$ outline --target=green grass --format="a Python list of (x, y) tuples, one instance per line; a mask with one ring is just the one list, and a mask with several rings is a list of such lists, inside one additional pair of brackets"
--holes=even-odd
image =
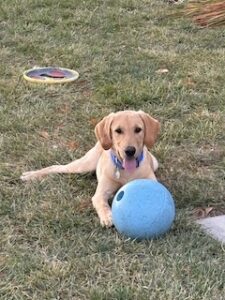
[[(222, 300), (225, 293), (224, 248), (205, 234), (194, 224), (192, 210), (197, 207), (209, 207), (224, 208), (225, 192), (225, 136), (224, 125), (225, 101), (224, 72), (225, 67), (224, 50), (224, 28), (200, 30), (187, 20), (168, 18), (176, 6), (169, 5), (164, 1), (148, 0), (82, 1), (20, 0), (5, 0), (0, 5), (0, 227), (0, 299), (52, 299), (99, 300), (103, 299)], [(109, 112), (124, 109), (141, 109), (160, 119), (162, 126), (161, 135), (153, 151), (161, 163), (156, 175), (173, 193), (177, 209), (177, 220), (170, 232), (160, 240), (137, 242), (128, 240), (118, 235), (115, 229), (102, 229), (90, 201), (96, 186), (96, 178), (91, 175), (80, 176), (72, 175), (51, 176), (40, 182), (25, 184), (18, 179), (23, 171), (42, 167), (57, 163), (67, 163), (85, 153), (95, 143), (94, 124)], [(21, 76), (23, 71), (32, 67), (49, 65), (76, 69), (80, 74), (79, 81), (66, 85), (45, 86), (26, 83)], [(165, 74), (156, 73), (161, 68), (166, 68), (170, 71)]]

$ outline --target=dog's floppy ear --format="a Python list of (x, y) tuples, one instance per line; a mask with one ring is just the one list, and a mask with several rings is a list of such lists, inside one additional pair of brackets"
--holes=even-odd
[(112, 113), (102, 119), (96, 126), (95, 129), (95, 134), (100, 143), (104, 150), (107, 150), (111, 148), (112, 146), (111, 127), (111, 125), (113, 118), (114, 113)]
[(138, 112), (143, 122), (144, 122), (145, 130), (144, 144), (149, 148), (151, 148), (155, 143), (160, 130), (160, 124), (157, 120), (153, 118), (148, 114), (142, 111), (140, 111)]

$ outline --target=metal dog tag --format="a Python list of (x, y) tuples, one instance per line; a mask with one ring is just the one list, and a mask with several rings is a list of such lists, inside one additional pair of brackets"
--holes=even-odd
[(118, 168), (116, 168), (115, 175), (116, 179), (119, 179), (120, 177), (120, 172)]

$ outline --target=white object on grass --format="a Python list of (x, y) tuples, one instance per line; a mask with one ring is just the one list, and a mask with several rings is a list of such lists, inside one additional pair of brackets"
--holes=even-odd
[(203, 219), (197, 221), (198, 225), (199, 223), (203, 229), (207, 233), (215, 239), (223, 243), (225, 243), (225, 215), (221, 215), (221, 216), (212, 217)]

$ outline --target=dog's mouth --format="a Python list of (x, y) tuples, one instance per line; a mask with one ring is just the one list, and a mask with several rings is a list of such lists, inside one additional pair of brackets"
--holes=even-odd
[[(141, 162), (143, 159), (143, 151), (142, 151), (139, 153), (134, 147), (134, 150), (128, 147), (127, 149), (126, 147), (127, 152), (128, 153), (124, 153), (125, 151), (122, 153), (118, 152), (120, 151), (115, 151), (116, 155), (117, 158), (120, 163), (121, 168), (126, 171), (131, 172), (135, 171), (139, 166)], [(132, 152), (129, 151), (132, 150)]]
[(130, 172), (134, 171), (137, 167), (137, 162), (135, 157), (131, 157), (133, 158), (124, 158), (122, 161), (122, 165), (124, 169), (125, 170)]
[(126, 156), (125, 157), (118, 152), (117, 153), (117, 157), (118, 159), (121, 163), (122, 168), (126, 171), (130, 172), (134, 171), (137, 167), (137, 158), (134, 156), (130, 157)]

